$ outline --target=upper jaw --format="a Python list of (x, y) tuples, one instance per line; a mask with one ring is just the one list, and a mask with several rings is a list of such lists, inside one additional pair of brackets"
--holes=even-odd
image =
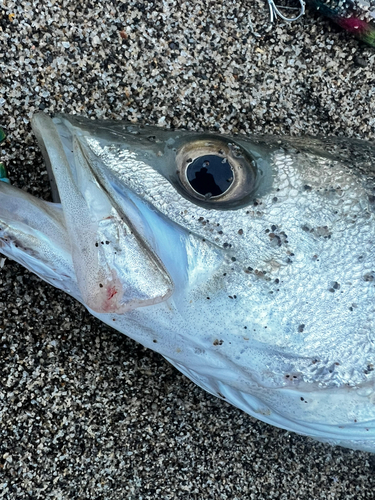
[[(85, 305), (97, 313), (123, 313), (137, 307), (151, 305), (166, 300), (173, 292), (173, 283), (162, 262), (138, 230), (142, 217), (133, 202), (122, 193), (121, 197), (116, 193), (108, 178), (100, 168), (100, 163), (87, 146), (86, 140), (78, 127), (70, 126), (66, 120), (57, 126), (47, 115), (41, 113), (34, 116), (32, 125), (42, 149), (51, 181), (54, 197), (61, 200), (76, 278)], [(132, 206), (132, 210), (124, 212), (124, 205)], [(128, 212), (133, 213), (133, 221), (128, 216)], [(95, 161), (96, 169), (92, 168)]]

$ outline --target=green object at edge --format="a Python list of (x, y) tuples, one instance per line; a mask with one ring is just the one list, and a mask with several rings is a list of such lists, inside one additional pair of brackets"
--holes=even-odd
[(0, 181), (9, 183), (9, 180), (7, 176), (7, 171), (3, 163), (1, 161), (0, 163)]

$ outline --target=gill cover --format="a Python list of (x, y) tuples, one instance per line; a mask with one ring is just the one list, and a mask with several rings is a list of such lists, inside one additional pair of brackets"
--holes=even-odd
[(83, 302), (88, 308), (98, 313), (122, 313), (137, 307), (158, 303), (169, 297), (173, 290), (172, 282), (162, 263), (159, 259), (139, 236), (137, 230), (116, 202), (108, 193), (105, 179), (99, 179), (87, 160), (87, 151), (76, 129), (66, 131), (65, 137), (61, 138), (53, 122), (47, 115), (40, 113), (33, 118), (32, 125), (41, 147), (51, 176), (56, 184), (54, 195), (59, 196), (63, 210), (73, 265), (78, 286)]

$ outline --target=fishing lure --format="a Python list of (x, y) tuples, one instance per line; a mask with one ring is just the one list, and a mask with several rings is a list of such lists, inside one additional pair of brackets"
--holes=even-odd
[(332, 19), (334, 22), (361, 40), (372, 46), (375, 46), (375, 0), (307, 0), (313, 7), (325, 16)]
[(298, 0), (300, 7), (297, 15), (293, 17), (287, 17), (282, 13), (287, 9), (293, 9), (298, 10), (298, 7), (292, 7), (276, 5), (274, 0), (267, 0), (270, 12), (270, 19), (271, 23), (278, 17), (285, 21), (291, 22), (297, 20), (305, 14), (305, 2), (323, 15), (331, 19), (341, 27), (359, 39), (372, 46), (375, 46), (375, 0)]

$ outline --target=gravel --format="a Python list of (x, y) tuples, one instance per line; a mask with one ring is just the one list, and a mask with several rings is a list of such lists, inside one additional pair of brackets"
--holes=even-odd
[[(330, 446), (266, 425), (202, 391), (160, 357), (95, 320), (78, 302), (45, 284), (13, 262), (6, 260), (0, 272), (0, 498), (13, 499), (229, 499), (375, 499), (375, 455)], [(12, 183), (44, 199), (51, 199), (46, 170), (28, 121), (36, 111), (78, 113), (94, 118), (113, 118), (166, 126), (247, 134), (254, 133), (332, 135), (375, 139), (375, 52), (310, 10), (296, 23), (269, 23), (266, 0), (233, 1), (185, 0), (146, 1), (0, 0), (0, 123), (9, 135), (1, 150), (1, 159), (7, 165)]]

